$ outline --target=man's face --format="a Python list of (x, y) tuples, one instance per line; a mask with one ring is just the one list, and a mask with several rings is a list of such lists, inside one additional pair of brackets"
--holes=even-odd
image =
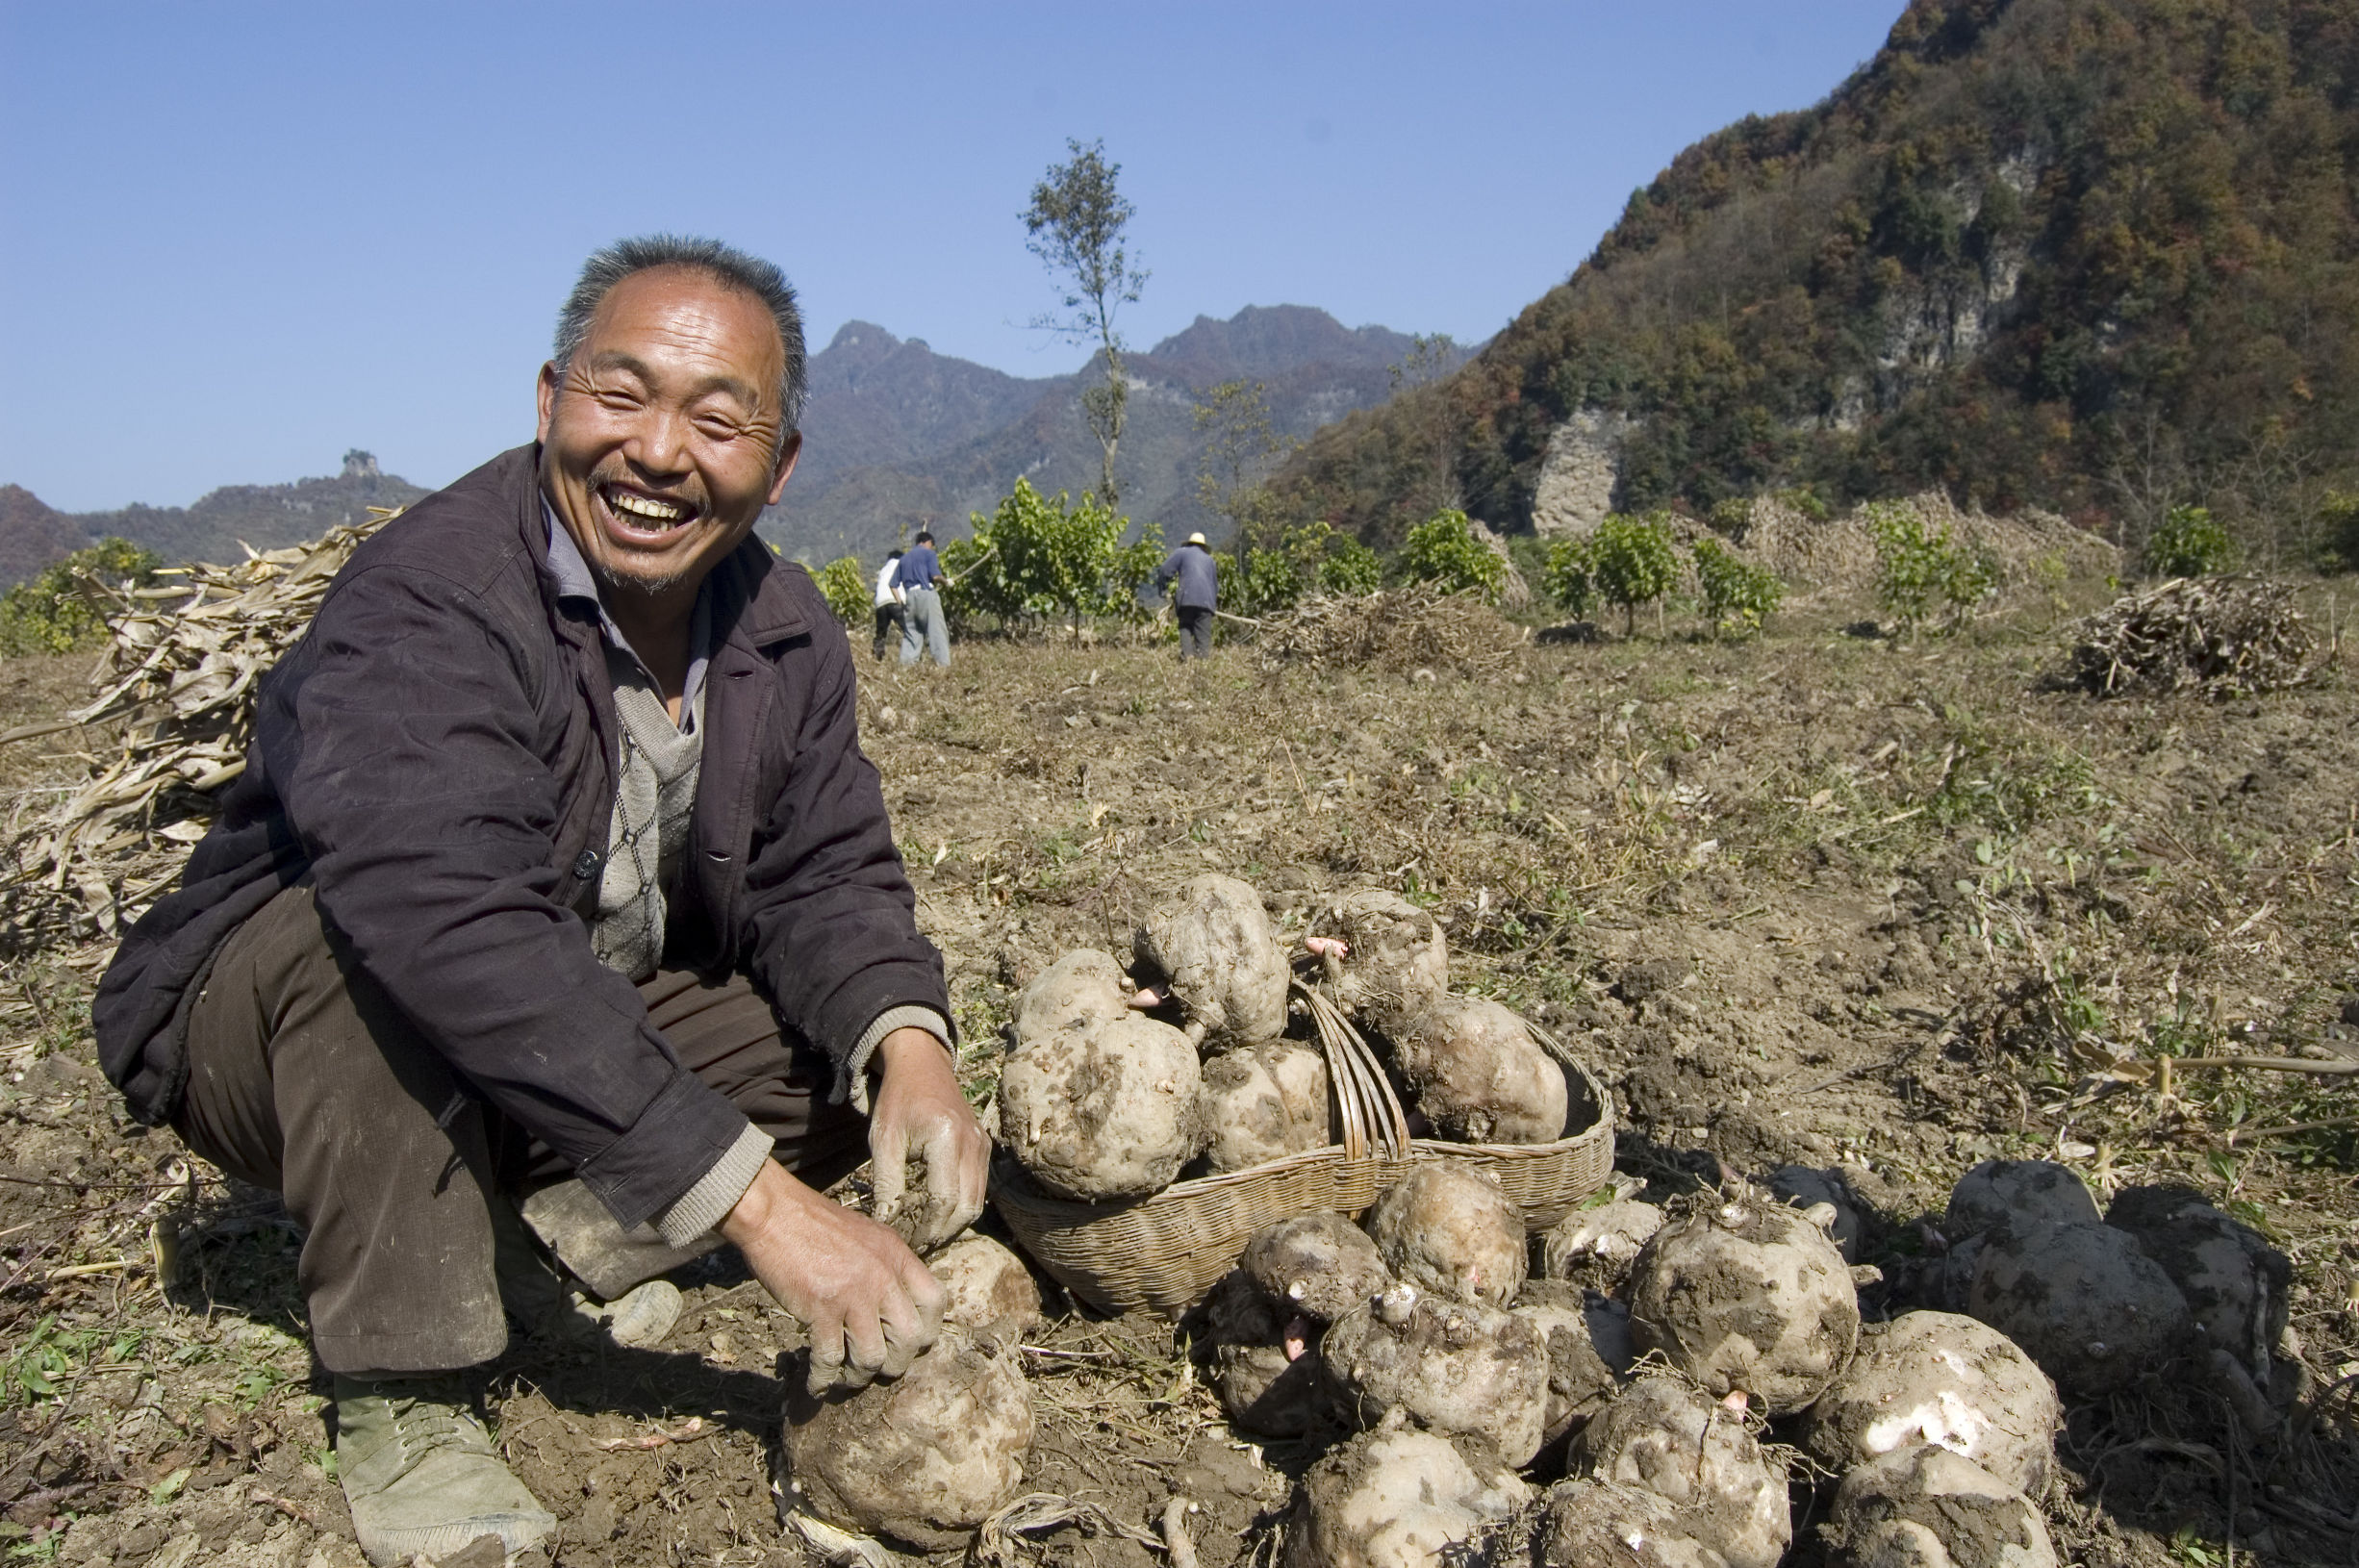
[(543, 484), (555, 512), (608, 592), (655, 599), (686, 595), (748, 535), (765, 503), (776, 501), (794, 464), (799, 437), (780, 451), (782, 348), (774, 322), (759, 300), (687, 267), (658, 267), (631, 275), (608, 291), (571, 365), (545, 364), (537, 388)]

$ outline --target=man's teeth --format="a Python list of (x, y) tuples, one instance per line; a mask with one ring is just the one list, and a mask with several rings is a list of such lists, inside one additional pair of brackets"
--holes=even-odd
[(608, 494), (609, 504), (616, 512), (666, 524), (677, 522), (687, 516), (687, 508), (677, 503), (627, 493), (613, 492)]

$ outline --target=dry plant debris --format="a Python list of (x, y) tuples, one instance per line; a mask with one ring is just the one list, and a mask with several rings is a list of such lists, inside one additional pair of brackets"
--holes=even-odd
[(167, 569), (175, 583), (116, 593), (110, 641), (92, 679), (103, 695), (68, 717), (75, 725), (121, 725), (119, 749), (92, 760), (84, 786), (27, 822), (13, 823), (0, 897), (0, 947), (13, 953), (121, 932), (178, 873), (190, 847), (204, 836), (216, 792), (241, 773), (254, 728), (256, 683), (303, 634), (336, 574), (360, 543), (396, 514), (383, 510), (366, 523), (338, 527), (312, 544), (249, 555), (239, 565)]
[(2311, 676), (2317, 642), (2296, 603), (2292, 585), (2256, 578), (2181, 578), (2128, 594), (2079, 623), (2072, 632), (2062, 680), (2100, 695), (2163, 695), (2191, 691), (2219, 698), (2247, 695), (2299, 686)]
[(1445, 670), (1471, 675), (1501, 676), (1522, 670), (1529, 634), (1472, 594), (1446, 594), (1421, 585), (1358, 596), (1311, 598), (1285, 615), (1266, 619), (1261, 631), (1264, 667), (1274, 670), (1293, 665), (1363, 668), (1392, 672)]

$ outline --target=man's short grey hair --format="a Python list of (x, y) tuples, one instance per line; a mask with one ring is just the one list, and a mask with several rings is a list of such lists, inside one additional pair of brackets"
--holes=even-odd
[(661, 234), (623, 239), (592, 254), (557, 317), (553, 360), (562, 368), (569, 366), (586, 339), (598, 307), (617, 285), (638, 272), (668, 266), (691, 268), (758, 300), (770, 312), (784, 349), (784, 370), (779, 390), (781, 442), (798, 432), (807, 394), (806, 352), (802, 323), (794, 289), (776, 266), (714, 239)]

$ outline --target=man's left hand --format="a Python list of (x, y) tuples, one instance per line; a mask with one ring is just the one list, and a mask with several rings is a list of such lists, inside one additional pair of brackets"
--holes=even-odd
[[(974, 1112), (962, 1095), (950, 1055), (931, 1032), (907, 1026), (893, 1032), (877, 1047), (876, 1059), (883, 1067), (882, 1081), (875, 1094), (870, 1130), (875, 1219), (892, 1227), (920, 1253), (956, 1235), (980, 1214), (986, 1198), (990, 1146)], [(919, 1166), (923, 1183), (910, 1191), (908, 1166)]]

